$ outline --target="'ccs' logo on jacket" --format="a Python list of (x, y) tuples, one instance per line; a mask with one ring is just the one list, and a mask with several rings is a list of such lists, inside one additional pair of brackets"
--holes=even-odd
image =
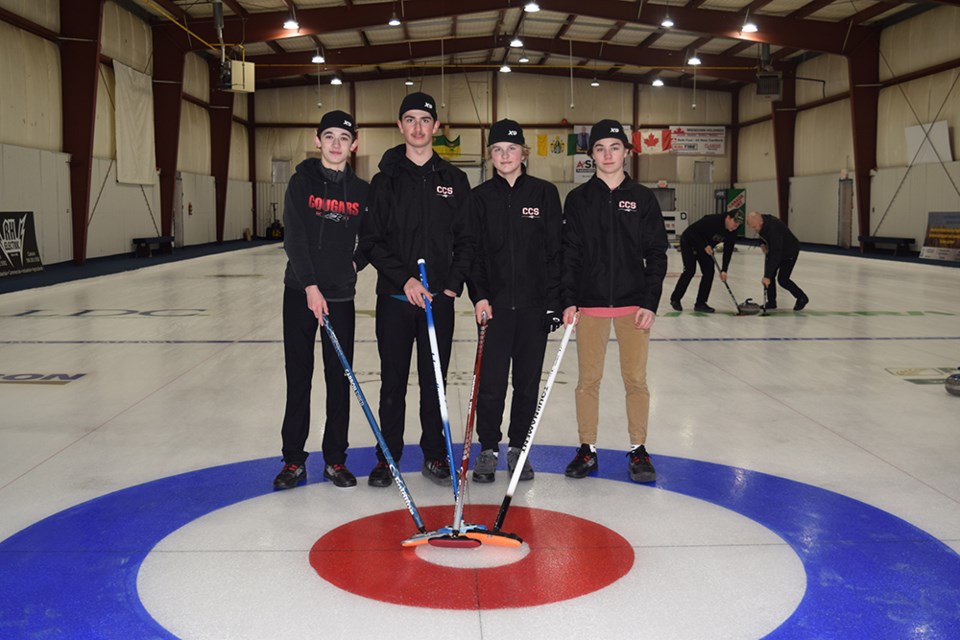
[(618, 204), (618, 210), (628, 212), (633, 212), (637, 210), (637, 204), (635, 201), (631, 201), (621, 200)]
[(437, 195), (443, 198), (450, 198), (454, 196), (454, 188), (451, 186), (438, 185), (436, 188)]
[(526, 218), (540, 218), (540, 211), (538, 207), (523, 207), (521, 211), (521, 215)]

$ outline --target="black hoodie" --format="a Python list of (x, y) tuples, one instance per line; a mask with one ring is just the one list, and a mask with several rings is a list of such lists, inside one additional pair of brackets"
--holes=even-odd
[(764, 276), (772, 280), (782, 261), (787, 260), (795, 260), (799, 254), (799, 241), (786, 225), (779, 218), (766, 214), (762, 214), (763, 223), (758, 235), (768, 248), (765, 259)]
[(472, 277), (475, 291), (470, 292), (475, 302), (486, 298), (493, 306), (514, 309), (527, 308), (560, 310), (560, 247), (563, 218), (558, 190), (553, 184), (527, 174), (525, 165), (512, 187), (499, 173), (472, 191), (472, 206), (477, 237), (477, 254)]
[(360, 235), (360, 249), (378, 272), (376, 294), (381, 295), (401, 295), (408, 278), (419, 279), (418, 259), (425, 259), (431, 292), (437, 293), (445, 289), (460, 294), (474, 255), (473, 238), (469, 215), (469, 182), (463, 172), (435, 154), (421, 167), (406, 157), (406, 145), (400, 145), (385, 152), (379, 164), (380, 171), (371, 182), (369, 211), (364, 219)]
[(342, 172), (326, 169), (318, 158), (308, 158), (297, 166), (296, 172), (289, 181), (285, 197), (283, 217), (284, 225), (284, 248), (288, 258), (284, 279), (285, 286), (302, 290), (311, 285), (317, 285), (327, 301), (342, 301), (354, 299), (357, 277), (353, 262), (359, 271), (367, 263), (361, 254), (355, 251), (357, 235), (367, 207), (368, 183), (356, 176), (348, 164)]
[(612, 190), (596, 175), (569, 193), (564, 204), (563, 259), (564, 307), (575, 305), (582, 307), (613, 307), (636, 306), (657, 312), (667, 265), (667, 236), (661, 210), (653, 192), (625, 175), (623, 182)]

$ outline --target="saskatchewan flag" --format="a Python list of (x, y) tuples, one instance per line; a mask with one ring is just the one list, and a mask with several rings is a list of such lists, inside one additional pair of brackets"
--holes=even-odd
[(454, 140), (450, 140), (444, 135), (433, 136), (433, 149), (440, 157), (446, 160), (460, 156), (460, 149), (461, 145), (460, 136), (457, 136)]

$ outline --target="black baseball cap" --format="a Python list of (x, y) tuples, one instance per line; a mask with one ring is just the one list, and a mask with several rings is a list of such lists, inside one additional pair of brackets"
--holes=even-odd
[(317, 129), (318, 138), (326, 129), (333, 128), (338, 128), (343, 129), (349, 132), (353, 138), (356, 138), (356, 130), (354, 118), (345, 112), (338, 110), (334, 110), (324, 114)]
[(525, 141), (522, 128), (516, 121), (508, 119), (504, 119), (495, 123), (491, 126), (487, 146), (502, 142), (507, 142), (524, 145)]
[(399, 111), (398, 119), (402, 119), (403, 115), (410, 110), (420, 110), (428, 112), (435, 121), (437, 118), (436, 103), (433, 97), (428, 94), (421, 92), (415, 92), (405, 96), (401, 104)]
[(595, 143), (601, 140), (609, 138), (613, 138), (621, 140), (629, 149), (631, 145), (620, 122), (612, 119), (605, 119), (596, 123), (591, 129), (589, 139), (589, 146), (591, 153)]

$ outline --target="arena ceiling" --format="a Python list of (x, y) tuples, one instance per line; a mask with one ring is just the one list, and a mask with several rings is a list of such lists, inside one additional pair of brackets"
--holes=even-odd
[[(960, 6), (960, 0), (594, 0), (540, 0), (538, 12), (525, 11), (526, 0), (222, 0), (223, 31), (216, 29), (214, 2), (207, 0), (118, 0), (156, 26), (153, 36), (179, 39), (194, 51), (219, 56), (221, 40), (227, 57), (255, 63), (257, 88), (291, 86), (329, 82), (335, 75), (345, 82), (395, 78), (416, 80), (427, 75), (499, 70), (505, 63), (513, 72), (548, 74), (609, 81), (650, 83), (658, 77), (668, 85), (685, 86), (698, 81), (703, 88), (733, 89), (755, 81), (759, 68), (781, 69), (823, 53), (847, 55), (876, 30), (943, 4)], [(748, 19), (758, 27), (754, 33), (743, 28)], [(296, 19), (298, 29), (283, 28), (289, 19)], [(702, 63), (695, 67), (688, 62), (695, 53)], [(668, 16), (674, 26), (661, 26)], [(312, 62), (319, 52), (325, 62)], [(523, 45), (510, 46), (514, 38)], [(388, 24), (394, 16), (400, 24)]]

